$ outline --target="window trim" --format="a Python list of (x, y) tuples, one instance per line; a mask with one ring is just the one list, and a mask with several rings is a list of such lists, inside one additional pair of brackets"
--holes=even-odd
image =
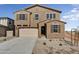
[(21, 20), (25, 20), (25, 14), (19, 14), (20, 21)]
[[(54, 33), (60, 33), (60, 25), (56, 25), (58, 27), (52, 27), (55, 26), (55, 25), (51, 25), (51, 32)], [(57, 31), (54, 31), (55, 30)]]
[[(46, 15), (46, 19), (49, 20), (53, 19), (53, 13), (47, 13)], [(51, 16), (52, 14), (52, 18)]]
[(20, 20), (25, 20), (26, 18), (26, 14), (17, 14), (17, 19)]
[[(46, 19), (48, 20), (55, 19), (56, 18), (56, 14), (55, 13), (48, 13), (46, 15)], [(52, 18), (51, 15), (51, 14), (52, 14)], [(50, 16), (47, 16), (48, 15)]]
[[(34, 18), (35, 20), (39, 20), (39, 16), (38, 12), (37, 14), (36, 12), (34, 15)], [(38, 17), (35, 17), (36, 14), (38, 15)]]
[(54, 20), (56, 18), (56, 14), (54, 12), (53, 16)]

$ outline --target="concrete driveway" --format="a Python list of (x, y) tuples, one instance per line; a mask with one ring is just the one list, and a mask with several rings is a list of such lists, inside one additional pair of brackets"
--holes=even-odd
[(8, 41), (1, 43), (0, 44), (0, 54), (31, 54), (34, 46), (37, 39), (38, 38), (25, 37), (20, 37), (18, 38), (14, 38)]

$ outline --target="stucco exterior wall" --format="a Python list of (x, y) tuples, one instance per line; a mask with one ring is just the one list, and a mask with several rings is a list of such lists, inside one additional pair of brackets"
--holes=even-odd
[[(17, 25), (23, 25), (21, 26), (26, 25), (27, 25), (28, 28), (29, 24), (29, 15), (30, 17), (29, 13), (28, 13), (25, 11), (20, 11), (18, 12), (17, 12), (13, 15), (15, 15), (15, 20), (14, 24), (17, 28)], [(27, 19), (23, 20), (18, 19), (18, 14), (25, 14), (25, 18)]]
[(5, 36), (9, 37), (13, 37), (13, 31), (6, 31), (6, 32), (7, 35)]
[[(64, 23), (56, 21), (52, 21), (54, 22), (47, 23), (47, 38), (51, 38), (49, 39), (56, 38), (60, 38), (58, 39), (64, 38), (64, 31), (65, 27), (64, 29)], [(60, 32), (59, 33), (57, 32), (58, 33), (51, 32), (51, 25), (60, 25)]]
[[(60, 18), (60, 13), (56, 12), (52, 10), (47, 9), (37, 6), (32, 8), (31, 8), (26, 11), (28, 11), (32, 12), (31, 19), (31, 25), (30, 23), (31, 27), (37, 27), (37, 23), (41, 21), (47, 20), (46, 14), (50, 13), (54, 14), (55, 13), (56, 14), (56, 18), (51, 20), (59, 20)], [(34, 14), (37, 14), (35, 13), (39, 14), (39, 20), (35, 20), (34, 18)]]
[[(52, 10), (47, 9), (37, 6), (35, 7), (34, 7), (24, 11), (20, 11), (15, 13), (15, 25), (25, 25), (29, 26), (30, 25), (32, 27), (37, 27), (37, 23), (44, 20), (47, 20), (46, 15), (46, 14), (51, 13), (53, 14), (54, 12), (56, 14), (56, 18), (51, 20), (59, 20), (60, 18), (60, 13), (56, 12)], [(26, 14), (27, 18), (27, 20), (20, 20), (16, 19), (18, 18), (17, 14)], [(39, 14), (39, 20), (35, 20), (34, 16), (35, 14)], [(30, 16), (29, 12), (25, 12), (28, 11), (32, 12), (32, 14)]]
[(8, 26), (8, 20), (6, 19), (1, 19), (0, 22), (1, 25)]

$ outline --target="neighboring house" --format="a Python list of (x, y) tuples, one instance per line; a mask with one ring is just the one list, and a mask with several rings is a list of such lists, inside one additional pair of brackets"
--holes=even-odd
[(0, 17), (0, 24), (4, 26), (8, 27), (8, 30), (13, 30), (14, 28), (14, 20), (10, 18), (6, 17)]
[[(43, 36), (44, 36), (49, 39), (56, 38), (61, 38), (59, 39), (64, 38), (64, 36), (65, 24), (64, 26), (65, 22), (61, 21), (60, 18), (61, 11), (47, 7), (39, 5), (34, 5), (32, 6), (31, 6), (27, 8), (25, 8), (21, 10), (17, 11), (13, 14), (15, 14), (15, 34), (16, 36), (20, 36), (21, 35), (20, 30), (21, 29), (27, 29), (25, 30), (30, 29), (28, 30), (33, 29), (37, 29), (38, 30), (38, 34), (37, 34), (39, 38)], [(34, 35), (36, 34), (28, 33), (30, 31), (27, 31), (26, 35)], [(24, 33), (26, 32), (21, 32)]]
[(9, 28), (5, 26), (0, 24), (0, 37), (5, 37), (6, 35), (6, 30)]

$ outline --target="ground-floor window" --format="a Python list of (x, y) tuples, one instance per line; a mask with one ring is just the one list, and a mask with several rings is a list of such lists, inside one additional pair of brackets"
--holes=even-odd
[(60, 32), (60, 25), (52, 25), (51, 28), (51, 32)]

